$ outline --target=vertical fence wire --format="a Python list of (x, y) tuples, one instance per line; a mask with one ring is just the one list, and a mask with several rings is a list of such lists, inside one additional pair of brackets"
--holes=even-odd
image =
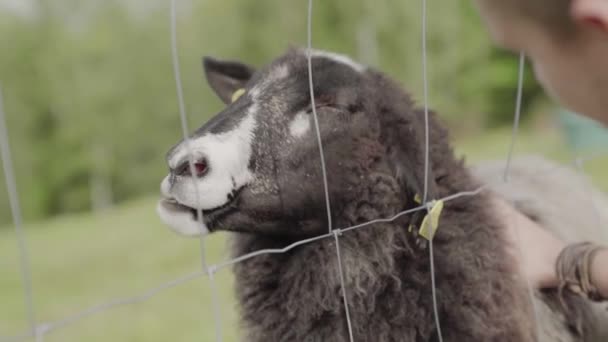
[[(185, 106), (179, 60), (177, 37), (177, 11), (176, 0), (171, 0), (170, 5), (170, 22), (172, 63), (175, 80), (179, 108), (179, 112), (183, 138), (188, 153), (190, 172), (191, 175), (196, 175), (191, 144), (190, 143), (189, 131)], [(210, 269), (207, 265), (205, 254), (205, 238), (203, 232), (204, 226), (203, 213), (199, 203), (196, 210), (197, 214), (197, 219), (201, 232), (199, 241), (201, 268), (209, 274), (209, 280), (213, 299), (212, 303), (215, 326), (216, 341), (222, 342), (221, 320), (218, 296), (213, 275), (214, 269)], [(196, 177), (192, 176), (192, 182), (197, 200), (198, 202), (200, 198), (198, 185), (196, 183)]]
[[(312, 69), (312, 26), (313, 0), (308, 0), (307, 27), (307, 53), (306, 53), (308, 68), (308, 73), (309, 89), (312, 111), (320, 157), (327, 212), (328, 228), (330, 235), (333, 230), (330, 200), (328, 186), (326, 167), (320, 128), (316, 109)], [(350, 342), (354, 341), (346, 290), (340, 250), (339, 245), (339, 232), (334, 232), (339, 276), (343, 300), (344, 311), (346, 318)]]
[[(429, 110), (428, 80), (427, 65), (427, 0), (422, 0), (422, 25), (421, 29), (422, 35), (422, 63), (423, 85), (424, 117), (425, 128), (424, 129), (424, 179), (422, 203), (428, 204), (429, 165), (430, 149)], [(431, 286), (433, 309), (435, 324), (439, 341), (443, 342), (437, 299), (434, 259), (433, 236), (429, 240), (429, 257), (431, 280)]]
[(427, 0), (422, 0), (422, 25), (421, 30), (422, 34), (421, 41), (422, 46), (421, 50), (422, 52), (422, 65), (423, 87), (424, 118), (424, 142), (425, 146), (424, 153), (424, 178), (422, 203), (427, 203), (429, 175), (429, 157), (430, 153), (429, 148), (430, 143), (429, 120), (429, 106), (427, 62)]
[(513, 156), (515, 146), (519, 130), (520, 119), (521, 115), (521, 110), (523, 94), (523, 85), (525, 65), (526, 58), (524, 53), (520, 52), (519, 56), (518, 79), (516, 101), (515, 108), (514, 123), (513, 123), (511, 139), (508, 150), (506, 163), (504, 171), (503, 178), (504, 182), (508, 182), (511, 161)]
[(19, 198), (10, 148), (6, 116), (4, 110), (4, 102), (3, 97), (2, 86), (0, 83), (0, 149), (5, 179), (9, 200), (12, 218), (17, 239), (19, 254), (19, 259), (21, 274), (21, 279), (23, 286), (27, 320), (31, 333), (37, 335), (37, 326), (33, 296), (30, 257), (23, 225), (22, 214), (20, 206)]
[[(178, 101), (180, 121), (185, 146), (188, 153), (190, 171), (192, 175), (196, 174), (195, 169), (189, 133), (188, 123), (186, 114), (181, 75), (179, 57), (177, 43), (177, 27), (176, 0), (171, 0), (170, 22), (171, 40), (171, 46), (172, 62), (176, 88), (176, 92)], [(201, 229), (200, 240), (200, 250), (201, 264), (203, 269), (207, 269), (205, 254), (204, 235), (202, 231), (204, 227), (202, 208), (196, 209), (197, 215), (197, 220)], [(196, 182), (196, 178), (192, 176), (192, 183), (197, 201), (199, 198), (199, 190)]]
[(350, 318), (350, 315), (348, 302), (345, 284), (343, 267), (341, 257), (339, 241), (339, 235), (342, 234), (338, 231), (335, 231), (333, 235), (334, 235), (336, 250), (339, 274), (340, 278), (340, 282), (344, 308), (346, 317), (347, 327), (349, 335), (349, 341), (353, 342), (354, 340), (352, 325)]
[[(518, 79), (516, 94), (515, 112), (511, 138), (507, 155), (507, 158), (503, 175), (503, 183), (509, 183), (509, 177), (510, 167), (519, 130), (523, 92), (523, 82), (526, 58), (524, 53), (520, 52), (519, 56)], [(539, 340), (540, 329), (538, 316), (538, 310), (535, 299), (534, 289), (528, 277), (524, 277), (526, 284), (527, 291), (533, 312), (536, 340)], [(517, 246), (517, 250), (522, 261), (524, 254), (522, 248), (522, 238), (519, 230), (514, 228), (513, 220), (509, 218), (510, 229), (514, 229)]]
[(331, 233), (333, 229), (332, 221), (331, 208), (328, 185), (327, 176), (324, 153), (319, 124), (315, 101), (312, 68), (312, 11), (313, 1), (309, 0), (308, 3), (307, 30), (307, 52), (308, 74), (310, 99), (312, 108), (313, 119), (315, 127), (316, 135), (320, 157), (325, 197), (327, 215), (328, 231)]
[(223, 333), (221, 325), (221, 305), (219, 300), (217, 284), (215, 277), (216, 269), (215, 267), (208, 267), (207, 274), (209, 278), (208, 284), (211, 291), (212, 305), (214, 317), (214, 326), (216, 338), (216, 342), (221, 342), (223, 339)]

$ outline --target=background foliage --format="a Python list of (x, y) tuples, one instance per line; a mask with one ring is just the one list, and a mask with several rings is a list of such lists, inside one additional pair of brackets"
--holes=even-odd
[[(38, 219), (61, 213), (104, 208), (127, 199), (155, 192), (165, 170), (163, 154), (180, 136), (176, 99), (169, 52), (168, 1), (116, 1), (39, 0), (27, 12), (1, 11), (0, 16), (0, 73), (22, 204), (27, 219)], [(512, 116), (517, 62), (511, 55), (494, 50), (467, 0), (429, 3), (429, 69), (431, 102), (458, 134), (469, 134), (481, 129), (509, 124)], [(232, 1), (180, 1), (179, 36), (188, 111), (192, 129), (221, 108), (202, 79), (200, 59), (203, 55), (237, 58), (259, 65), (267, 62), (291, 45), (305, 45), (306, 1), (286, 0)], [(420, 1), (391, 1), (336, 0), (317, 2), (314, 13), (313, 42), (316, 47), (346, 53), (368, 64), (376, 66), (400, 80), (409, 91), (421, 99)], [(540, 92), (529, 76), (526, 85), (526, 107), (535, 102)], [(0, 223), (7, 223), (9, 218), (4, 188), (0, 188)]]

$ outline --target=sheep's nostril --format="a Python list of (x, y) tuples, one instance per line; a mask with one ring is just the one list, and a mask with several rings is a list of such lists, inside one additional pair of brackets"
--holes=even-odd
[[(198, 178), (206, 174), (208, 170), (208, 164), (206, 159), (201, 159), (194, 162), (192, 166), (195, 174)], [(178, 176), (189, 176), (192, 174), (191, 170), (190, 161), (186, 160), (178, 165), (173, 171), (174, 174)]]

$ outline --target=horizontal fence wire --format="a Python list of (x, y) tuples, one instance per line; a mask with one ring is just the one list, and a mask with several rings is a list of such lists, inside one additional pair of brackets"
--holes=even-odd
[[(428, 210), (426, 205), (420, 205), (410, 209), (402, 211), (390, 217), (376, 219), (355, 225), (341, 228), (335, 228), (332, 232), (297, 241), (283, 248), (269, 249), (263, 249), (249, 253), (208, 266), (209, 271), (201, 270), (195, 271), (178, 278), (171, 280), (132, 296), (121, 298), (116, 298), (88, 308), (58, 320), (54, 321), (39, 323), (33, 333), (29, 331), (17, 336), (0, 338), (0, 342), (18, 342), (25, 341), (35, 336), (36, 331), (40, 334), (47, 334), (74, 324), (83, 319), (100, 314), (104, 312), (118, 307), (143, 303), (167, 290), (203, 277), (211, 276), (221, 270), (261, 255), (280, 254), (288, 252), (299, 246), (310, 244), (324, 239), (335, 238), (335, 234), (342, 235), (351, 231), (369, 227), (379, 223), (390, 223), (406, 215), (410, 215), (416, 212)], [(437, 199), (448, 203), (460, 199), (472, 197), (487, 191), (494, 185), (504, 184), (504, 180), (500, 180), (482, 185), (468, 191), (459, 192)], [(578, 163), (589, 162), (601, 158), (608, 158), (608, 153), (596, 153), (588, 156), (579, 157), (561, 165), (557, 165), (547, 170), (543, 170), (546, 176), (565, 168), (576, 167)], [(375, 229), (383, 229), (381, 226)]]

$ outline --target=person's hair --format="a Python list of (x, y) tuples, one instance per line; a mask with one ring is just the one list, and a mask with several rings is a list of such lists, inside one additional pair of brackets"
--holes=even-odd
[(530, 21), (545, 29), (550, 33), (559, 37), (569, 36), (575, 33), (576, 29), (575, 23), (570, 14), (570, 8), (573, 0), (477, 0), (482, 3), (494, 11), (499, 11), (504, 15), (515, 15), (519, 17)]

